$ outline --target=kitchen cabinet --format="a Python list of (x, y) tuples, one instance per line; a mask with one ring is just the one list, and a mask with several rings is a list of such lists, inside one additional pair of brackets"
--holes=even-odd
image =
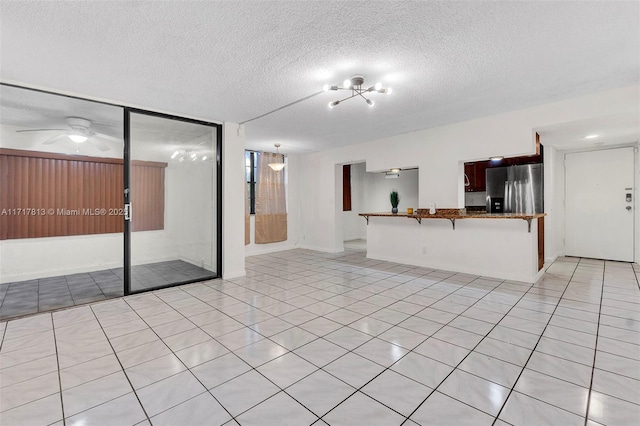
[(468, 180), (468, 185), (465, 185), (465, 192), (480, 192), (486, 190), (486, 183), (485, 172), (488, 165), (487, 162), (479, 161), (480, 162), (466, 163), (464, 168), (466, 177), (465, 184), (466, 184)]
[[(505, 158), (500, 161), (478, 161), (466, 163), (464, 165), (464, 171), (466, 176), (465, 183), (465, 192), (479, 192), (486, 191), (486, 169), (489, 168), (502, 167), (518, 165), (535, 164), (543, 163), (543, 146), (538, 144), (538, 153), (530, 156), (525, 156)], [(469, 184), (466, 186), (467, 180)]]

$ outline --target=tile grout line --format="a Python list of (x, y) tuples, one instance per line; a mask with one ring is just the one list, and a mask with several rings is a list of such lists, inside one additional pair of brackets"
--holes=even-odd
[[(90, 309), (101, 330), (111, 349), (113, 354), (118, 362), (120, 366), (121, 370), (128, 382), (130, 387), (145, 415), (147, 420), (151, 424), (150, 418), (145, 408), (142, 404), (130, 380), (125, 371), (124, 367), (121, 362), (113, 346), (102, 325), (93, 308), (93, 306), (89, 305), (89, 309)], [(82, 412), (92, 409), (105, 404), (123, 396), (124, 395), (120, 395), (110, 400), (104, 402), (93, 407), (90, 407), (83, 411)], [(77, 413), (73, 415), (81, 414)]]
[[(462, 314), (472, 307), (481, 300), (488, 295), (494, 290), (501, 285), (507, 281), (505, 280), (501, 282), (490, 291), (488, 291), (480, 298), (476, 300), (473, 304), (468, 306), (465, 310), (458, 314), (453, 318), (451, 320), (444, 324), (439, 323), (437, 324), (441, 324), (441, 327), (429, 336), (426, 336), (426, 339), (418, 345), (416, 347), (428, 340), (429, 338), (433, 338), (439, 340), (438, 338), (435, 338), (432, 336), (442, 329), (447, 326), (458, 317), (462, 316)], [(481, 277), (478, 277), (473, 280), (469, 282), (466, 283), (455, 290), (443, 296), (439, 299), (438, 299), (430, 305), (425, 307), (419, 311), (412, 315), (409, 315), (409, 317), (399, 322), (396, 326), (403, 328), (399, 324), (413, 317), (417, 317), (417, 314), (423, 311), (428, 308), (432, 305), (443, 300), (452, 295), (458, 291), (463, 289), (465, 288), (474, 281), (478, 279), (481, 279)], [(403, 358), (407, 356), (408, 354), (413, 352), (414, 347), (413, 349), (407, 351), (407, 353), (397, 360), (390, 365), (389, 367), (385, 367), (383, 371), (378, 374), (364, 384), (358, 388), (357, 387), (356, 392), (360, 391), (366, 386), (386, 371), (389, 370), (396, 372), (393, 370), (391, 370), (391, 367), (401, 360)], [(400, 415), (406, 419), (403, 422), (403, 424), (409, 419), (422, 404), (424, 401), (420, 404), (419, 403), (418, 407), (407, 416), (404, 415), (400, 413), (394, 409), (379, 401), (369, 396), (369, 397), (373, 399), (382, 405), (392, 410)], [(411, 296), (416, 294), (425, 289), (422, 289), (409, 295), (404, 298), (392, 303), (373, 312), (374, 313), (386, 308), (394, 304), (398, 301), (401, 301)], [(444, 277), (425, 288), (426, 289), (438, 284), (457, 274), (454, 273), (448, 277)], [(364, 342), (348, 352), (352, 352), (356, 349), (366, 344), (372, 340), (378, 338), (377, 336), (373, 336), (372, 339), (370, 339), (365, 342)], [(323, 415), (323, 417), (325, 416), (335, 409), (346, 400), (346, 399), (337, 405), (328, 412)], [(339, 380), (344, 381), (336, 376), (329, 372), (324, 370), (324, 366), (322, 369), (327, 373), (335, 377)], [(429, 398), (428, 397), (436, 391), (437, 385), (435, 389), (434, 387), (425, 400)], [(446, 380), (446, 379), (457, 367), (457, 366), (453, 368), (453, 369), (442, 381)], [(368, 360), (377, 364), (379, 364), (377, 362), (369, 360), (368, 358), (364, 357), (362, 357)], [(408, 377), (400, 373), (396, 373), (401, 375), (404, 377)], [(338, 358), (338, 359), (346, 355), (347, 354), (343, 354), (342, 356)], [(358, 354), (354, 352), (355, 355), (362, 356)], [(409, 378), (411, 380), (416, 381), (415, 379)], [(392, 275), (394, 276), (401, 275), (399, 274), (395, 274), (397, 275)], [(417, 382), (425, 386), (427, 386), (423, 384), (419, 382)], [(469, 405), (464, 402), (462, 402), (466, 405)], [(401, 286), (402, 283), (397, 284)], [(395, 286), (392, 288), (394, 288), (399, 286)], [(520, 297), (523, 297), (525, 293)], [(414, 281), (412, 280), (411, 280), (407, 282)], [(358, 320), (357, 320), (353, 322), (360, 321)], [(393, 344), (393, 343), (388, 342), (388, 343)], [(464, 359), (459, 362), (461, 362), (465, 359), (463, 358)], [(431, 308), (434, 309), (438, 309), (436, 308)], [(406, 303), (410, 303), (412, 302), (408, 302)], [(466, 331), (468, 330), (464, 330), (462, 331)], [(331, 362), (335, 362), (335, 359), (334, 361)], [(447, 312), (449, 311), (444, 311)], [(453, 312), (448, 312), (451, 313)], [(367, 316), (366, 314), (365, 317)], [(456, 328), (458, 327), (453, 327)], [(360, 330), (355, 330), (358, 331)], [(408, 330), (411, 331), (413, 330)], [(463, 348), (466, 349), (468, 348)], [(469, 355), (468, 353), (467, 356)], [(474, 408), (476, 407), (471, 407)]]
[(66, 426), (66, 421), (64, 409), (64, 405), (63, 392), (61, 380), (61, 373), (59, 357), (55, 327), (54, 319), (53, 318), (53, 314), (49, 314), (51, 319), (51, 323), (54, 342), (56, 357), (57, 372), (58, 378), (58, 383), (60, 391), (60, 397), (61, 411), (63, 426)]
[[(412, 415), (416, 413), (419, 409), (428, 399), (432, 394), (436, 392), (438, 388), (442, 385), (453, 372), (459, 369), (459, 367), (469, 355), (475, 351), (475, 350), (494, 329), (498, 326), (499, 322), (507, 316), (511, 310), (515, 308), (518, 303), (526, 296), (531, 288), (534, 288), (532, 283), (527, 291), (528, 292), (523, 293), (513, 305), (503, 315), (501, 319), (496, 322), (491, 328), (482, 338), (453, 368), (433, 389), (427, 397), (406, 417), (408, 421)], [(465, 312), (482, 299), (487, 295), (493, 292), (494, 290), (507, 281), (506, 279), (501, 283), (472, 305), (471, 305), (466, 309), (450, 321), (447, 325), (454, 320), (459, 317)], [(455, 398), (443, 393), (443, 394), (476, 410), (480, 411), (489, 415), (493, 417), (490, 413), (487, 413), (482, 410), (456, 398)], [(485, 378), (479, 377), (482, 379), (494, 383), (490, 380)], [(467, 373), (478, 377), (478, 376), (472, 373)], [(457, 346), (459, 346), (450, 342), (446, 342)], [(505, 397), (505, 404), (507, 399)], [(495, 424), (495, 418), (494, 421)]]
[[(236, 417), (231, 414), (228, 410), (211, 392), (197, 376), (197, 375), (192, 372), (190, 367), (187, 366), (166, 343), (163, 338), (159, 336), (156, 332), (137, 311), (133, 306), (131, 306), (126, 300), (124, 301), (149, 328), (167, 348), (171, 353), (174, 356), (183, 364), (187, 371), (202, 385), (205, 390), (205, 392), (200, 393), (174, 406), (167, 408), (155, 415), (158, 415), (167, 411), (185, 402), (195, 398), (205, 393), (210, 394), (219, 405), (228, 413), (232, 420), (235, 420)], [(160, 298), (157, 294), (150, 293), (160, 301), (171, 308), (172, 310), (176, 312), (180, 315), (185, 319), (190, 322), (197, 328), (204, 332), (206, 334), (212, 339), (222, 346), (231, 353), (234, 351), (231, 351), (225, 346), (212, 336), (207, 333), (203, 330), (196, 324), (194, 323), (187, 317), (167, 302)], [(181, 373), (176, 373), (176, 374), (166, 377), (158, 381), (148, 385), (144, 387), (146, 387), (159, 382), (168, 378), (176, 375)], [(192, 297), (195, 297), (183, 289), (178, 289), (182, 291), (187, 294), (188, 294)], [(129, 380), (128, 376), (123, 367), (123, 371), (128, 380)], [(132, 387), (133, 390), (137, 397), (137, 391)], [(151, 417), (147, 416), (150, 423), (151, 422), (150, 418)], [(252, 366), (247, 363), (250, 367)], [(213, 359), (220, 358), (217, 357)], [(142, 407), (142, 403), (140, 402), (140, 403)], [(153, 359), (160, 358), (158, 357)], [(245, 362), (244, 360), (241, 361)], [(146, 415), (146, 409), (145, 412)]]
[(600, 304), (598, 314), (598, 322), (596, 330), (596, 338), (594, 347), (593, 364), (591, 371), (591, 375), (589, 385), (586, 408), (585, 416), (584, 425), (587, 426), (589, 419), (589, 415), (592, 393), (594, 376), (595, 374), (597, 354), (597, 347), (600, 331), (600, 324), (602, 312), (602, 306), (604, 291), (606, 271), (606, 260), (603, 266), (602, 279), (600, 300)]
[[(284, 389), (279, 386), (271, 381), (270, 379), (263, 375), (263, 374), (250, 364), (246, 363), (251, 367), (251, 369), (256, 371), (259, 374), (264, 377), (271, 382), (283, 392), (285, 393), (304, 407), (308, 410), (319, 419), (320, 421), (322, 417), (318, 416), (311, 410), (291, 395)], [(314, 334), (316, 338), (293, 350), (289, 350), (286, 348), (288, 352), (270, 360), (260, 365), (260, 366), (272, 361), (285, 355), (289, 353), (293, 353), (294, 355), (298, 356), (300, 355), (295, 354), (294, 351), (312, 343), (319, 340), (327, 340), (322, 338), (324, 337), (322, 336), (318, 336), (313, 333), (310, 334)], [(344, 381), (343, 380), (324, 370), (323, 367), (318, 367), (318, 369), (311, 373), (299, 379), (293, 383), (286, 387), (288, 388), (292, 386), (302, 380), (303, 380), (312, 374), (313, 374), (319, 370), (321, 370), (328, 374), (345, 383), (349, 386), (353, 388), (354, 387)], [(333, 362), (345, 356), (349, 353), (353, 352), (353, 350), (371, 341), (376, 338), (378, 337), (376, 336), (371, 336), (371, 338), (356, 347), (352, 350), (348, 350), (347, 348), (341, 347), (346, 350), (347, 350), (347, 352), (339, 357), (335, 360), (331, 361)], [(231, 297), (239, 301), (239, 302), (247, 304), (245, 301), (241, 300), (236, 297), (223, 292), (220, 290), (207, 286), (214, 290), (219, 291), (225, 295), (227, 297)], [(308, 311), (303, 308), (300, 308), (294, 305), (290, 305), (295, 307), (297, 309), (295, 310), (300, 309), (305, 311), (314, 315), (318, 318), (313, 318), (315, 319), (320, 318), (324, 318), (324, 316), (323, 315), (319, 315), (313, 312)], [(360, 388), (354, 388), (355, 390), (354, 392), (350, 394), (347, 398), (332, 408), (329, 412), (336, 408), (339, 405), (354, 394), (358, 392)], [(403, 299), (398, 299), (400, 300), (396, 300), (389, 305), (381, 307), (372, 313), (374, 313), (386, 308), (391, 305), (394, 304)], [(442, 299), (438, 299), (438, 301), (447, 297), (451, 294), (465, 287), (468, 283), (451, 293), (449, 293), (441, 298)], [(310, 320), (309, 320), (297, 325), (290, 323), (293, 326), (290, 328), (301, 328), (298, 326), (309, 322), (314, 320)], [(208, 303), (189, 293), (185, 291), (187, 293), (199, 300), (217, 310), (219, 310), (213, 306), (209, 305)], [(268, 340), (278, 345), (279, 346), (283, 346), (278, 343), (272, 340), (270, 337), (262, 335), (263, 336)], [(440, 278), (440, 280), (433, 283), (429, 286), (429, 287), (443, 281), (444, 280), (448, 278)], [(309, 284), (301, 284), (295, 287), (296, 288), (304, 286), (309, 286)], [(226, 315), (230, 318), (235, 320), (235, 318), (230, 316), (230, 315), (223, 312), (223, 311), (219, 311)], [(257, 404), (255, 405), (258, 405), (276, 395), (273, 395), (268, 398), (264, 400)], [(341, 307), (334, 305), (337, 309), (335, 310), (342, 309), (346, 309), (346, 306), (345, 307)], [(394, 288), (399, 286), (403, 284), (404, 283), (398, 283), (392, 287), (390, 288)], [(248, 411), (249, 411), (252, 407), (237, 415), (239, 416)], [(250, 328), (251, 327), (244, 324), (243, 323), (244, 327), (245, 327), (250, 329), (255, 332), (255, 331)], [(287, 303), (284, 301), (279, 299), (275, 299), (278, 300), (280, 304), (281, 303)], [(396, 276), (401, 274), (390, 274), (389, 278), (393, 276)], [(338, 329), (338, 330), (345, 327), (349, 326), (347, 325), (340, 324), (343, 326)], [(260, 294), (264, 294), (256, 290), (252, 290), (250, 291), (256, 292)], [(233, 283), (236, 285), (240, 287), (245, 288), (247, 288), (243, 286), (238, 284)], [(382, 279), (375, 281), (377, 282), (381, 281), (386, 279), (387, 278), (382, 278)], [(422, 289), (410, 294), (412, 295), (422, 290), (424, 289)], [(350, 326), (349, 328), (355, 331), (360, 332), (359, 330), (353, 329)], [(374, 378), (369, 381), (369, 382), (379, 376), (377, 374)], [(340, 285), (344, 286), (344, 284), (332, 284), (335, 285)], [(427, 308), (425, 307), (418, 312), (420, 312), (425, 309)], [(383, 372), (387, 370), (389, 368), (388, 367), (383, 370)], [(351, 303), (354, 304), (359, 302), (363, 300), (359, 300), (358, 302)], [(255, 307), (253, 308), (258, 309), (262, 310), (260, 308)], [(352, 322), (352, 323), (360, 320), (361, 319), (353, 321)], [(380, 293), (381, 292), (377, 293), (371, 295), (376, 295)], [(280, 315), (276, 315), (278, 316), (272, 316), (275, 317), (280, 317)], [(316, 368), (317, 366), (312, 363), (310, 364), (315, 366)], [(369, 315), (364, 315), (362, 317), (366, 317)], [(321, 302), (319, 299), (316, 303)], [(414, 315), (410, 315), (410, 317), (415, 316), (415, 313)], [(337, 297), (339, 295), (343, 293), (341, 293), (340, 294), (336, 294)], [(393, 410), (394, 411), (396, 411), (389, 407), (386, 407)], [(363, 315), (358, 312), (355, 312), (361, 315)], [(213, 339), (217, 341), (218, 340), (212, 337)], [(367, 382), (362, 387), (366, 386)], [(450, 276), (456, 275), (455, 274), (455, 273), (451, 275)], [(356, 355), (361, 356), (355, 353), (353, 353)], [(327, 414), (328, 414), (328, 412), (323, 415), (323, 416)], [(429, 338), (429, 336), (425, 339), (425, 340)], [(229, 351), (233, 353), (235, 351)], [(412, 281), (411, 279), (407, 282)], [(297, 295), (293, 298), (298, 297)], [(285, 320), (284, 320), (282, 321), (289, 322)], [(316, 282), (320, 281), (319, 279), (318, 281), (314, 281)], [(384, 291), (388, 290), (390, 289), (386, 289)], [(331, 297), (335, 297), (336, 296), (331, 296)], [(314, 288), (316, 287), (310, 286)], [(327, 319), (331, 321), (333, 320)], [(307, 330), (301, 329), (305, 331)], [(333, 342), (328, 341), (331, 343)], [(371, 360), (366, 359), (369, 361)], [(232, 380), (231, 378), (229, 381)], [(264, 295), (267, 296), (268, 297), (270, 296)], [(260, 334), (259, 331), (258, 334)], [(408, 297), (410, 296), (405, 296)], [(329, 302), (324, 302), (327, 303)], [(401, 321), (402, 322), (405, 320)], [(278, 334), (280, 333), (275, 333)], [(327, 333), (330, 334), (332, 333)], [(248, 346), (250, 345), (245, 345)], [(341, 345), (336, 345), (339, 346)], [(247, 373), (242, 373), (245, 374)]]
[(7, 330), (9, 323), (9, 321), (8, 320), (5, 324), (0, 341), (0, 353), (2, 353), (2, 348), (4, 344), (4, 340)]
[[(446, 280), (458, 274), (459, 273), (453, 272), (446, 277), (439, 277), (433, 276), (433, 278), (439, 278), (439, 280), (432, 283), (427, 287), (418, 290), (408, 295), (401, 299), (397, 299), (393, 302), (388, 305), (381, 307), (377, 310), (373, 312), (368, 315), (364, 315), (357, 312), (355, 312), (363, 316), (363, 318), (368, 316), (374, 313), (387, 308), (392, 309), (388, 307), (411, 296), (414, 295), (427, 288), (429, 288)], [(484, 278), (478, 275), (474, 280), (464, 283), (465, 282), (455, 283), (458, 284), (463, 284), (457, 289), (453, 291), (446, 294), (439, 299), (438, 299), (429, 306), (425, 306), (419, 311), (414, 314), (407, 314), (409, 316), (396, 324), (391, 326), (396, 326), (404, 328), (398, 325), (412, 317), (416, 317), (419, 312), (421, 312), (432, 305), (450, 296), (456, 292), (467, 287), (467, 286), (476, 280)], [(417, 277), (413, 277), (413, 279), (403, 282), (393, 282), (397, 284), (388, 289), (386, 289), (367, 297), (368, 298), (386, 291), (400, 286), (408, 283), (416, 279), (430, 276), (429, 273)], [(389, 276), (385, 278), (382, 278), (372, 283), (369, 283), (369, 285), (373, 285), (377, 282), (383, 281), (394, 276), (398, 276), (403, 274), (403, 273), (417, 268), (411, 268), (406, 271), (393, 274), (389, 274)], [(498, 287), (506, 282), (506, 279), (501, 281), (494, 281), (499, 283), (490, 290), (492, 291), (487, 291), (486, 294), (479, 299), (474, 302), (474, 304), (476, 303), (494, 290)], [(429, 336), (427, 336), (423, 342), (427, 340), (432, 337), (435, 333), (448, 324), (453, 321), (458, 317), (462, 315), (462, 313), (458, 314), (448, 322), (441, 327)], [(378, 338), (378, 336), (373, 336), (372, 338), (366, 341), (351, 350), (347, 350), (347, 353), (352, 352), (356, 349), (366, 344), (374, 339)], [(374, 378), (369, 381), (356, 390), (359, 390), (365, 386), (374, 379), (380, 375), (376, 375)], [(338, 309), (348, 309), (349, 305), (342, 307), (338, 307)], [(391, 365), (390, 367), (386, 367), (380, 374), (389, 369), (390, 369)], [(469, 309), (473, 305), (469, 305), (465, 311)], [(360, 320), (355, 320), (348, 324), (350, 324)], [(352, 330), (360, 332), (359, 330), (351, 328)], [(396, 412), (395, 410), (388, 406), (388, 408)], [(339, 380), (344, 381), (338, 377), (334, 376)], [(346, 353), (337, 359), (347, 355)], [(405, 356), (410, 352), (413, 350), (409, 350)], [(333, 376), (330, 372), (324, 371)], [(343, 325), (343, 327), (347, 327), (349, 325)], [(523, 293), (522, 297), (527, 293)], [(432, 308), (432, 309), (440, 310), (436, 308)], [(377, 364), (377, 362), (373, 361), (372, 362)], [(430, 272), (437, 272), (437, 270)], [(380, 321), (385, 322), (387, 321), (377, 320)], [(353, 354), (360, 356), (356, 353)], [(393, 366), (397, 361), (392, 364)], [(411, 301), (406, 303), (412, 303)], [(396, 312), (404, 313), (400, 311)], [(320, 317), (324, 317), (322, 314)], [(394, 344), (390, 342), (386, 343)], [(386, 324), (391, 324), (390, 322)], [(405, 329), (411, 331), (413, 330)], [(376, 401), (380, 403), (377, 399)], [(333, 408), (335, 409), (337, 407), (337, 406)], [(400, 414), (404, 417), (406, 416)], [(377, 319), (372, 317), (370, 318)], [(420, 317), (417, 318), (423, 319)], [(362, 301), (367, 299), (363, 299)], [(310, 342), (306, 344), (310, 344)], [(369, 359), (365, 357), (365, 359)], [(414, 379), (408, 378), (412, 380)], [(381, 403), (382, 405), (386, 405)], [(301, 309), (305, 308), (298, 308)], [(353, 302), (356, 303), (358, 302)], [(498, 303), (500, 302), (495, 302)], [(472, 319), (474, 318), (469, 318)], [(462, 330), (465, 331), (467, 330)], [(342, 348), (345, 349), (347, 348)], [(332, 361), (333, 362), (336, 360)]]
[[(527, 366), (546, 330), (550, 323), (557, 308), (561, 302), (564, 295), (569, 287), (574, 276), (578, 268), (580, 261), (575, 264), (575, 267), (569, 279), (566, 284), (561, 296), (560, 296), (556, 305), (538, 339), (535, 345), (532, 349), (530, 354), (522, 368), (522, 369), (506, 397), (504, 403), (496, 415), (492, 426), (498, 421), (501, 414), (516, 386)], [(542, 402), (561, 409), (568, 412), (573, 414), (573, 413), (560, 407), (558, 407), (553, 404), (549, 404), (548, 402), (542, 401)]]

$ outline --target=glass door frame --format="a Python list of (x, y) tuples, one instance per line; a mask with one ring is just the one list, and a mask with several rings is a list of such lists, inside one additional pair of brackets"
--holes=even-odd
[[(222, 135), (223, 125), (217, 123), (204, 121), (132, 107), (117, 103), (97, 100), (81, 96), (60, 93), (52, 90), (40, 89), (19, 84), (0, 82), (0, 86), (9, 87), (74, 99), (110, 106), (122, 108), (124, 116), (123, 125), (124, 144), (123, 149), (123, 203), (129, 203), (129, 194), (124, 191), (130, 187), (130, 146), (131, 142), (130, 133), (130, 114), (135, 113), (153, 116), (192, 123), (211, 127), (216, 129), (216, 139), (215, 143), (216, 149), (216, 188), (216, 212), (216, 265), (215, 278), (222, 278), (222, 256), (223, 228), (222, 213), (223, 209), (222, 202), (223, 185), (222, 178)], [(203, 281), (198, 279), (136, 291), (131, 291), (131, 237), (130, 222), (123, 217), (124, 227), (123, 235), (124, 239), (124, 251), (123, 268), (124, 282), (123, 295), (135, 294), (194, 282)]]
[(131, 259), (132, 255), (131, 238), (130, 194), (131, 182), (130, 166), (131, 162), (131, 114), (139, 114), (211, 127), (216, 129), (216, 138), (215, 142), (216, 154), (215, 166), (216, 180), (216, 207), (215, 211), (216, 217), (216, 265), (215, 278), (222, 278), (222, 272), (222, 181), (222, 125), (214, 123), (161, 113), (124, 106), (124, 121), (123, 180), (123, 204), (125, 212), (123, 217), (124, 223), (124, 295), (137, 294), (170, 287), (202, 281), (202, 279), (196, 279), (158, 286), (150, 289), (132, 290), (131, 286), (132, 280), (131, 272), (132, 268)]

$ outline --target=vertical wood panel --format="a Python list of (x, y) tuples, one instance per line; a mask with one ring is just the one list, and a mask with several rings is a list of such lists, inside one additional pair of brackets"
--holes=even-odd
[[(93, 162), (90, 156), (80, 160), (75, 156), (68, 156), (38, 152), (0, 149), (0, 210), (35, 209), (37, 214), (6, 214), (0, 216), (0, 240), (11, 239), (123, 232), (123, 216), (118, 214), (123, 206), (123, 168), (121, 160), (96, 158)], [(135, 214), (133, 231), (164, 229), (164, 169), (167, 163), (150, 163), (137, 161), (132, 167), (132, 199)]]
[(6, 211), (8, 204), (7, 200), (8, 194), (8, 173), (7, 169), (8, 165), (8, 158), (5, 156), (0, 156), (0, 213), (5, 212), (5, 214), (0, 214), (0, 240), (7, 238), (7, 233), (8, 221)]
[(352, 209), (351, 181), (351, 165), (343, 165), (343, 211), (351, 211)]

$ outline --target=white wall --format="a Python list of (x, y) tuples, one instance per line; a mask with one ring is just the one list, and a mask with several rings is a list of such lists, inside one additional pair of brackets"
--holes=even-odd
[(285, 174), (287, 197), (287, 241), (265, 244), (255, 244), (255, 215), (250, 215), (250, 244), (245, 246), (245, 256), (250, 256), (296, 248), (298, 242), (300, 225), (300, 207), (299, 190), (300, 184), (299, 173), (299, 157), (295, 155), (287, 155), (286, 160), (287, 165), (283, 170)]
[(544, 209), (547, 214), (545, 218), (545, 263), (551, 263), (559, 256), (564, 256), (564, 246), (563, 242), (564, 234), (564, 171), (563, 160), (564, 154), (552, 146), (544, 146)]
[(382, 217), (370, 217), (368, 226), (367, 257), (377, 259), (438, 269), (533, 283), (539, 275), (537, 269), (537, 221), (532, 222), (531, 233), (527, 233), (527, 223), (523, 220), (498, 220), (472, 219), (456, 220), (455, 231), (448, 219), (423, 219), (421, 225), (414, 220), (404, 218)]
[(366, 173), (365, 184), (364, 212), (391, 212), (392, 207), (390, 203), (390, 192), (395, 190), (398, 192), (400, 199), (398, 206), (398, 212), (406, 212), (407, 207), (418, 208), (419, 178), (419, 170), (407, 170), (400, 172), (400, 178), (386, 179), (384, 173)]
[(224, 279), (229, 279), (246, 275), (244, 249), (245, 251), (244, 240), (245, 175), (244, 129), (236, 123), (227, 122), (223, 123), (223, 146), (222, 150), (223, 168), (223, 192), (222, 196), (223, 202), (223, 267), (222, 274)]
[[(165, 171), (165, 218), (163, 230), (133, 232), (132, 237), (132, 264), (136, 265), (178, 259), (184, 260), (213, 271), (216, 269), (215, 184), (215, 163), (209, 162), (192, 163), (188, 161), (181, 163), (169, 159), (166, 153), (151, 144), (142, 149), (134, 141), (132, 148), (132, 158), (141, 160), (169, 162)], [(0, 241), (0, 282), (18, 281), (119, 267), (123, 267), (123, 235), (116, 234), (103, 234), (11, 240)], [(47, 152), (65, 152), (66, 144), (41, 145), (42, 137), (29, 133), (15, 133), (13, 126), (0, 126), (2, 147)], [(111, 150), (103, 152), (90, 145), (82, 144), (80, 154), (85, 155), (118, 158), (122, 156), (122, 146), (113, 145)], [(135, 220), (135, 206), (133, 206), (133, 220)], [(215, 140), (215, 128), (211, 140)]]
[[(433, 201), (440, 208), (464, 206), (463, 162), (495, 155), (514, 156), (529, 155), (535, 152), (535, 128), (611, 114), (638, 112), (638, 86), (631, 86), (553, 103), (405, 134), (323, 152), (306, 155), (301, 158), (301, 167), (305, 172), (301, 185), (302, 226), (300, 238), (305, 247), (331, 252), (340, 251), (342, 247), (342, 234), (337, 239), (334, 231), (342, 220), (342, 211), (336, 210), (336, 165), (348, 163), (366, 161), (368, 171), (381, 171), (396, 167), (402, 168), (419, 167), (418, 207), (426, 207)], [(406, 238), (422, 238), (427, 241), (423, 228), (418, 228), (417, 233)], [(476, 243), (472, 234), (468, 234), (471, 246)], [(436, 239), (431, 244), (447, 243)]]

